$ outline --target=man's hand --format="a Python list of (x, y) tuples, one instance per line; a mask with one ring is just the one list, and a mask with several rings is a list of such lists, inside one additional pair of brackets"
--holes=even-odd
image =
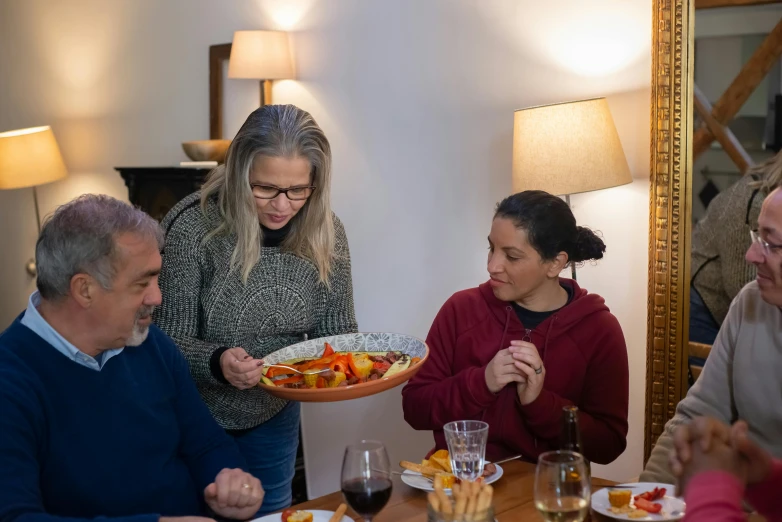
[(205, 501), (215, 514), (221, 517), (238, 520), (246, 520), (252, 518), (260, 508), (264, 495), (263, 487), (258, 479), (240, 469), (226, 469), (220, 471), (212, 484), (208, 485), (204, 491)]
[(236, 347), (226, 350), (220, 357), (220, 364), (223, 375), (228, 382), (235, 387), (241, 390), (252, 388), (258, 384), (261, 379), (263, 361), (258, 359), (253, 359), (242, 347)]
[(673, 437), (674, 450), (669, 457), (670, 466), (673, 473), (677, 477), (682, 475), (684, 468), (690, 461), (692, 457), (692, 447), (698, 445), (703, 452), (708, 452), (715, 440), (726, 444), (730, 444), (730, 427), (715, 419), (707, 417), (698, 417), (688, 424), (682, 425), (676, 428)]
[(752, 485), (760, 483), (767, 480), (772, 470), (772, 459), (771, 455), (748, 438), (748, 427), (745, 421), (738, 421), (732, 427), (730, 433), (730, 439), (732, 447), (744, 458), (747, 464), (747, 484)]
[(485, 379), (487, 387), (491, 392), (496, 394), (500, 391), (508, 384), (512, 382), (518, 383), (523, 382), (524, 378), (520, 370), (515, 366), (513, 357), (509, 349), (504, 349), (499, 351), (489, 363), (486, 368), (485, 373)]
[(679, 492), (683, 492), (692, 478), (699, 473), (718, 470), (730, 473), (737, 477), (743, 484), (746, 480), (747, 474), (747, 463), (743, 456), (731, 446), (731, 428), (718, 420), (701, 416), (688, 425), (679, 426), (673, 436), (674, 450), (669, 458), (672, 471), (679, 479)]

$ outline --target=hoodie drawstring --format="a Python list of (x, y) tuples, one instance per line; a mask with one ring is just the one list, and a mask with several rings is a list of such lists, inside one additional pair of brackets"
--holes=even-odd
[(506, 314), (504, 328), (499, 348), (501, 351), (504, 347), (505, 338), (509, 327), (510, 319), (510, 315), (512, 311), (512, 306), (505, 306)]
[(553, 327), (554, 323), (557, 319), (558, 316), (555, 313), (552, 317), (544, 339), (544, 343), (542, 347), (541, 354), (541, 359), (545, 367), (546, 360), (545, 360), (547, 349), (547, 347), (551, 331)]

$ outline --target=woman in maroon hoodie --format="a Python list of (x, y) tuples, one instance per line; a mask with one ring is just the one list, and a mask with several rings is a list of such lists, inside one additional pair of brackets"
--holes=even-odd
[(561, 271), (570, 263), (601, 259), (606, 246), (591, 230), (578, 226), (570, 209), (562, 199), (541, 191), (525, 191), (506, 198), (497, 207), (489, 236), (488, 283), (455, 294), (442, 306), (426, 338), (431, 357), (402, 391), (405, 420), (416, 430), (433, 430), (437, 449), (447, 448), (442, 425), (455, 420), (482, 420), (490, 424), (486, 458), (493, 461), (517, 454), (534, 462), (540, 453), (558, 448), (563, 406), (576, 405), (579, 409), (579, 421), (585, 458), (604, 465), (616, 459), (626, 447), (628, 404), (628, 365), (625, 341), (619, 324), (600, 296), (588, 293), (572, 280), (558, 278)]

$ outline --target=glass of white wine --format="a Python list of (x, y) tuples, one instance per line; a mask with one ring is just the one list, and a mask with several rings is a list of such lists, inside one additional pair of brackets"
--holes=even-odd
[(591, 487), (584, 458), (578, 453), (567, 451), (552, 451), (540, 455), (536, 469), (534, 501), (536, 507), (545, 522), (582, 522), (588, 513), (591, 494)]

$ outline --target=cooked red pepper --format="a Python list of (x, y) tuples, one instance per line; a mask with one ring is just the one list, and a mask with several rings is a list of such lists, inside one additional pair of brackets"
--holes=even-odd
[(328, 386), (327, 383), (326, 379), (322, 377), (318, 377), (316, 383), (316, 388), (324, 388)]
[(654, 503), (642, 498), (638, 498), (635, 502), (635, 508), (640, 509), (649, 513), (655, 514), (660, 512), (662, 508), (661, 504)]
[(293, 384), (298, 383), (302, 381), (303, 377), (299, 375), (295, 376), (289, 378), (281, 379), (273, 381), (276, 386), (282, 386), (286, 384)]
[(649, 501), (653, 501), (661, 499), (665, 496), (666, 488), (657, 488), (656, 486), (654, 490), (647, 491), (634, 497), (635, 500), (642, 499)]
[(331, 363), (339, 357), (335, 354), (326, 357), (322, 357), (318, 359), (310, 361), (307, 361), (295, 366), (299, 371), (304, 371), (308, 369), (318, 369), (329, 368)]
[(335, 352), (331, 345), (327, 342), (324, 343), (325, 347), (324, 352), (322, 356), (322, 357), (326, 357), (332, 355), (334, 355)]
[(266, 377), (271, 379), (278, 376), (283, 375), (288, 375), (292, 373), (290, 370), (284, 368), (276, 367), (271, 367), (267, 369)]
[(336, 372), (341, 372), (346, 374), (350, 373), (349, 365), (347, 356), (339, 356), (329, 365), (330, 369)]

